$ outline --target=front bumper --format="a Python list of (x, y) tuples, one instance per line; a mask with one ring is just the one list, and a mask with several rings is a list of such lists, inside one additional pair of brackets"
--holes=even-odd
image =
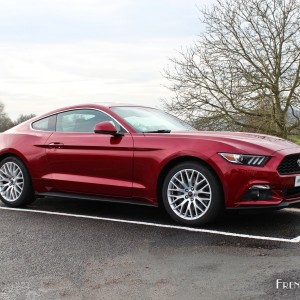
[(299, 207), (300, 209), (300, 199), (296, 200), (288, 201), (282, 200), (279, 204), (275, 205), (261, 205), (263, 204), (257, 205), (249, 205), (232, 207), (228, 207), (227, 209), (232, 210), (269, 210), (267, 209), (274, 210), (281, 209), (289, 207)]
[[(230, 164), (220, 157), (215, 156), (214, 160), (223, 172), (221, 180), (223, 184), (226, 208), (232, 209), (263, 208), (281, 208), (300, 203), (300, 187), (295, 187), (295, 180), (296, 176), (300, 176), (300, 167), (299, 170), (299, 174), (280, 175), (277, 170), (280, 163), (285, 156), (292, 154), (300, 153), (300, 148), (295, 148), (283, 150), (273, 153), (272, 157), (264, 167), (256, 167)], [(267, 197), (252, 197), (253, 193), (248, 193), (254, 185), (266, 185), (271, 186)]]

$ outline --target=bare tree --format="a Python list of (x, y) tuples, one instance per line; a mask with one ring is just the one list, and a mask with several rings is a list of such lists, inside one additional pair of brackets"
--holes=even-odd
[(298, 130), (300, 123), (300, 78), (300, 0), (219, 0), (212, 7), (203, 11), (203, 21), (206, 25), (206, 31), (199, 36), (199, 40), (186, 50), (181, 52), (180, 57), (171, 59), (171, 66), (165, 71), (165, 75), (171, 82), (170, 89), (175, 92), (175, 97), (170, 101), (165, 101), (166, 108), (177, 114), (184, 115), (195, 123), (199, 127), (213, 129), (234, 129), (247, 131), (268, 133), (286, 138), (289, 134)]
[(0, 102), (0, 132), (2, 132), (12, 127), (13, 125), (13, 124), (11, 120), (7, 115), (4, 109), (5, 109), (4, 104)]
[(15, 126), (28, 120), (35, 117), (37, 115), (33, 114), (31, 114), (25, 115), (27, 114), (22, 114), (13, 122), (13, 126)]

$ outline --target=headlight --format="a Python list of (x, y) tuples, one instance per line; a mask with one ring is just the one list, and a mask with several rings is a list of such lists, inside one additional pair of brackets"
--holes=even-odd
[(241, 154), (225, 153), (217, 153), (226, 160), (231, 163), (243, 165), (256, 166), (264, 166), (269, 159), (269, 157), (268, 156), (252, 155)]

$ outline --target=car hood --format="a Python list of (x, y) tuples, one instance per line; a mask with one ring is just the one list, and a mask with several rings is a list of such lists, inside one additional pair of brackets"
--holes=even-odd
[(300, 153), (300, 147), (294, 143), (283, 139), (278, 137), (268, 135), (251, 133), (235, 132), (226, 132), (204, 131), (194, 131), (192, 132), (174, 132), (172, 133), (183, 137), (187, 137), (196, 138), (207, 140), (214, 141), (226, 144), (245, 151), (252, 152), (253, 146), (255, 149), (259, 148), (266, 151), (270, 153), (275, 152), (286, 149), (299, 148)]

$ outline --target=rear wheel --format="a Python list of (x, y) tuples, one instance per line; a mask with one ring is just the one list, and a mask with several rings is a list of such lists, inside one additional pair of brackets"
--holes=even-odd
[(11, 156), (4, 159), (0, 164), (0, 198), (2, 202), (11, 207), (16, 207), (23, 206), (30, 203), (34, 202), (34, 195), (30, 176), (28, 171), (26, 167), (23, 162), (19, 159), (15, 157)]
[(168, 213), (174, 220), (183, 224), (195, 226), (196, 225), (204, 225), (214, 220), (219, 214), (223, 207), (223, 193), (220, 185), (213, 172), (205, 166), (195, 162), (184, 162), (172, 168), (166, 177), (163, 186), (163, 201), (165, 208)]

